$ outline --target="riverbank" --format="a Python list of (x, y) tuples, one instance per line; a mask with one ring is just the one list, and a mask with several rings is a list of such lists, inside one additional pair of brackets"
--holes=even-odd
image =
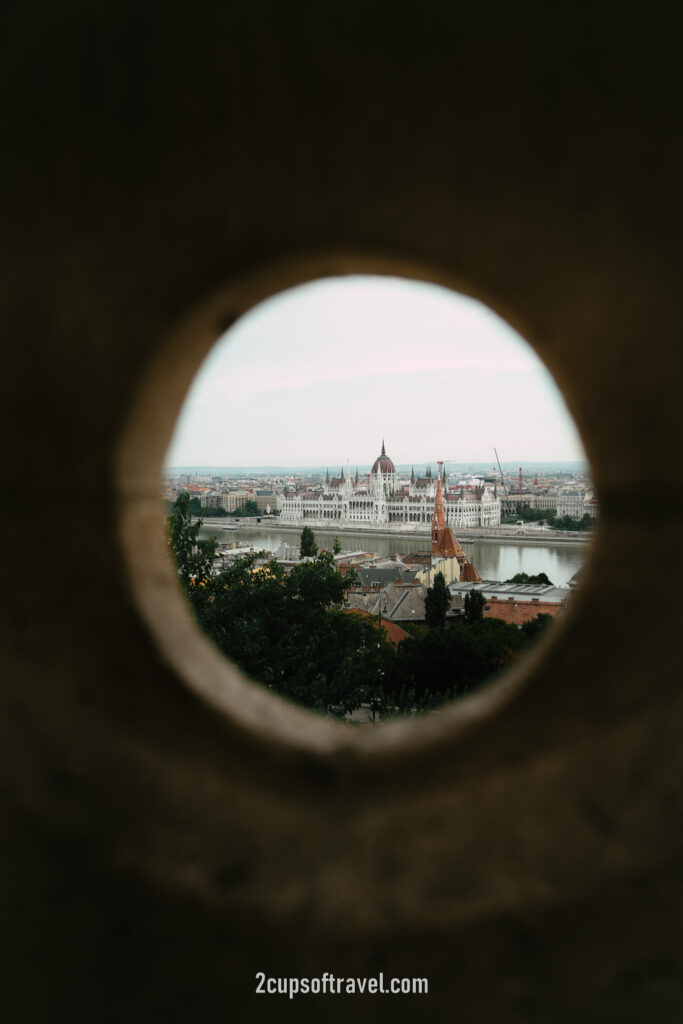
[[(483, 579), (504, 581), (521, 572), (533, 575), (543, 572), (558, 586), (565, 586), (585, 562), (589, 553), (590, 543), (584, 539), (583, 544), (570, 540), (541, 537), (526, 538), (521, 535), (486, 536), (478, 538), (456, 531), (462, 545)], [(335, 530), (327, 524), (326, 531), (314, 527), (317, 545), (322, 549), (332, 550), (334, 536), (338, 536), (343, 549), (373, 552), (383, 559), (414, 552), (431, 551), (431, 535), (423, 528), (420, 533), (390, 532), (386, 529), (364, 532)], [(290, 523), (285, 531), (276, 519), (231, 527), (226, 530), (221, 527), (231, 520), (217, 519), (202, 526), (200, 536), (205, 539), (214, 535), (221, 542), (245, 549), (276, 551), (284, 544), (299, 548), (300, 525)]]
[[(317, 534), (328, 536), (359, 535), (388, 539), (429, 538), (432, 530), (425, 524), (397, 524), (393, 527), (370, 524), (331, 524), (327, 521), (308, 520), (301, 522), (282, 521), (278, 518), (262, 518), (259, 522), (242, 519), (234, 519), (202, 517), (205, 525), (228, 527), (226, 534), (236, 530), (262, 533), (269, 529), (300, 535), (302, 528), (307, 525)], [(479, 540), (517, 542), (545, 545), (556, 543), (589, 544), (593, 537), (593, 532), (559, 531), (512, 526), (494, 527), (460, 527), (453, 530), (460, 541)]]

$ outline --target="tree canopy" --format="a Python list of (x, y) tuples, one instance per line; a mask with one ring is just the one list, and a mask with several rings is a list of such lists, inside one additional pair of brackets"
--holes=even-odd
[(555, 586), (545, 573), (539, 573), (531, 576), (523, 572), (516, 574), (511, 578), (503, 582), (507, 583), (532, 584), (541, 584)]
[(483, 594), (477, 590), (471, 590), (466, 593), (463, 601), (465, 621), (469, 624), (479, 621), (483, 618), (483, 612), (486, 600)]
[(528, 640), (535, 642), (551, 625), (554, 621), (554, 616), (544, 613), (538, 613), (534, 619), (524, 623), (521, 627), (522, 632), (524, 633)]
[(305, 526), (302, 530), (300, 541), (300, 557), (315, 557), (318, 551), (318, 549), (313, 531), (310, 527)]
[(427, 625), (431, 627), (445, 627), (447, 613), (451, 603), (452, 597), (446, 583), (445, 578), (442, 572), (436, 572), (434, 579), (434, 585), (428, 588), (425, 599), (425, 620)]
[(384, 683), (385, 701), (390, 706), (428, 708), (480, 689), (505, 668), (516, 661), (530, 645), (529, 640), (520, 629), (501, 620), (491, 618), (479, 620), (471, 624), (459, 619), (443, 628), (433, 628), (418, 637), (411, 636), (400, 644), (392, 667), (393, 671)]
[(385, 631), (373, 617), (351, 613), (343, 608), (346, 590), (356, 574), (343, 575), (336, 569), (331, 551), (317, 552), (288, 572), (276, 560), (264, 561), (264, 553), (249, 555), (217, 569), (214, 565), (216, 540), (199, 540), (200, 520), (193, 522), (187, 494), (180, 496), (169, 519), (169, 545), (177, 561), (179, 579), (186, 593), (196, 619), (214, 643), (248, 675), (289, 700), (325, 714), (343, 717), (363, 702), (381, 710), (382, 718), (401, 711), (425, 711), (477, 689), (517, 658), (547, 626), (547, 615), (521, 629), (496, 619), (483, 619), (474, 612), (447, 625), (445, 617), (451, 596), (442, 573), (438, 573), (427, 595), (429, 628), (412, 628), (411, 635), (396, 647), (389, 643)]
[(594, 522), (590, 515), (586, 513), (578, 520), (568, 515), (558, 517), (555, 511), (551, 509), (533, 509), (524, 503), (518, 503), (513, 517), (505, 517), (520, 520), (524, 522), (547, 522), (551, 529), (578, 532), (582, 532), (592, 529)]
[(168, 544), (177, 564), (179, 574), (183, 587), (187, 590), (192, 580), (196, 582), (211, 576), (217, 545), (216, 538), (200, 541), (198, 536), (202, 523), (202, 519), (193, 520), (190, 495), (186, 492), (179, 495), (175, 503), (173, 511), (168, 520)]

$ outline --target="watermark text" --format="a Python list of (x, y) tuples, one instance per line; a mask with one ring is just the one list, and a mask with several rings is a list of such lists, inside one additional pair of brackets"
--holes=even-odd
[(269, 977), (263, 972), (257, 972), (255, 994), (274, 995), (284, 995), (291, 999), (300, 995), (320, 994), (373, 995), (381, 994), (392, 995), (428, 995), (428, 978), (385, 978), (382, 971), (372, 977), (339, 977), (330, 972), (325, 972), (319, 977)]

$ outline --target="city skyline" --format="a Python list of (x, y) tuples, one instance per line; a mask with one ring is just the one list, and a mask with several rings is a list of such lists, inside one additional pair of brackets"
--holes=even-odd
[(165, 461), (168, 467), (314, 467), (372, 463), (383, 438), (397, 466), (449, 458), (453, 464), (493, 463), (495, 446), (504, 463), (586, 461), (578, 433), (553, 378), (528, 344), (506, 323), (481, 303), (438, 286), (395, 278), (349, 276), (318, 281), (284, 292), (255, 307), (215, 344), (189, 390)]

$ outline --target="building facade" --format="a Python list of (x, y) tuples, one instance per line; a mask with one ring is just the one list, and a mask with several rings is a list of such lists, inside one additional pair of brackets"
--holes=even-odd
[(438, 483), (442, 485), (446, 522), (451, 527), (495, 526), (500, 524), (501, 504), (494, 488), (487, 485), (465, 484), (448, 487), (444, 470), (440, 479), (438, 472), (434, 478), (429, 466), (423, 477), (417, 478), (413, 470), (409, 481), (399, 481), (393, 461), (388, 456), (383, 442), (382, 448), (369, 473), (361, 476), (342, 470), (339, 477), (330, 480), (328, 472), (323, 488), (286, 492), (278, 497), (281, 520), (300, 521), (309, 519), (320, 521), (330, 520), (345, 524), (376, 524), (407, 523), (429, 525), (433, 520)]

